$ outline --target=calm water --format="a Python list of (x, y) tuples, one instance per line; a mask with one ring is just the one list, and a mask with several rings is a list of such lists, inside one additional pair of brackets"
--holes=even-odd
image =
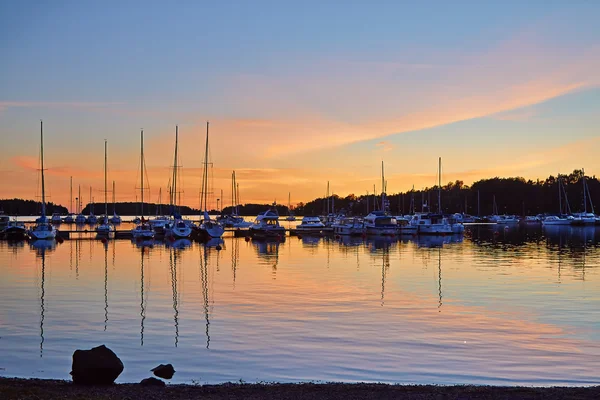
[(173, 382), (278, 381), (366, 381), (451, 384), (460, 383), (489, 384), (580, 385), (600, 384), (600, 229), (509, 229), (485, 226), (468, 228), (464, 238), (416, 238), (397, 240), (344, 240), (288, 237), (283, 243), (246, 241), (242, 238), (224, 237), (221, 252), (210, 246), (182, 241), (167, 245), (156, 241), (150, 248), (127, 241), (70, 240), (47, 249), (37, 245), (0, 243), (0, 376), (68, 378), (73, 350), (104, 344), (115, 350), (126, 366), (118, 382), (137, 382), (150, 374), (148, 370), (160, 363), (172, 362), (177, 370)]

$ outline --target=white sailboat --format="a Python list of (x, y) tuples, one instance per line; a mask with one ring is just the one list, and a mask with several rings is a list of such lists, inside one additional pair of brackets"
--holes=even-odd
[(382, 175), (381, 210), (374, 210), (367, 215), (363, 220), (366, 234), (370, 235), (389, 236), (395, 236), (397, 233), (398, 227), (396, 219), (388, 213), (389, 203), (386, 199), (386, 193), (384, 171), (384, 165), (382, 160)]
[[(564, 186), (563, 179), (559, 173), (558, 176), (558, 188), (559, 210), (559, 215), (553, 215), (545, 217), (542, 222), (542, 226), (566, 225), (570, 225), (575, 218), (571, 215), (571, 211), (570, 207)], [(564, 197), (564, 211), (563, 208), (563, 195)]]
[(41, 187), (42, 195), (41, 208), (42, 206), (41, 216), (35, 226), (29, 230), (29, 236), (35, 240), (51, 240), (55, 238), (57, 233), (56, 229), (49, 221), (46, 216), (45, 189), (44, 169), (43, 146), (43, 122), (40, 120), (40, 144), (41, 142), (40, 150), (41, 154), (40, 158), (41, 162)]
[(88, 217), (86, 219), (86, 223), (93, 225), (97, 224), (97, 218), (94, 214), (94, 200), (92, 196), (92, 188), (90, 185), (90, 209)]
[(85, 224), (86, 220), (85, 214), (84, 216), (81, 209), (82, 200), (81, 199), (81, 185), (79, 185), (79, 196), (77, 199), (77, 207), (78, 213), (76, 217), (75, 218), (75, 223), (79, 225), (81, 225)]
[(207, 123), (205, 154), (202, 187), (202, 200), (201, 209), (203, 209), (203, 218), (200, 225), (200, 233), (204, 240), (208, 240), (212, 238), (220, 238), (224, 232), (224, 228), (219, 222), (210, 219), (208, 212), (207, 198), (208, 190), (208, 161), (209, 131), (209, 122), (207, 120)]
[(68, 215), (63, 219), (63, 222), (68, 223), (73, 223), (74, 221), (73, 207), (72, 188), (72, 175), (70, 178), (70, 206)]
[[(452, 224), (448, 220), (442, 213), (441, 202), (441, 158), (439, 159), (438, 184), (438, 213), (418, 213), (413, 216), (410, 222), (411, 226), (416, 227), (416, 233), (420, 235), (442, 235), (454, 233)], [(462, 233), (458, 232), (460, 228), (458, 228), (456, 233)]]
[(144, 219), (143, 214), (144, 192), (144, 176), (145, 164), (143, 148), (143, 130), (141, 130), (141, 141), (140, 164), (141, 177), (140, 179), (141, 187), (140, 185), (141, 199), (141, 218), (139, 223), (131, 230), (132, 236), (137, 240), (154, 239), (154, 232), (152, 228)]
[(176, 132), (174, 156), (173, 174), (171, 188), (171, 199), (170, 199), (172, 219), (169, 223), (165, 225), (165, 236), (176, 239), (182, 239), (189, 238), (192, 232), (192, 228), (182, 219), (177, 209), (177, 183), (178, 179), (177, 172), (179, 167), (178, 162), (178, 126), (176, 126)]
[(113, 181), (112, 190), (113, 213), (113, 215), (110, 219), (110, 222), (115, 225), (120, 224), (122, 221), (121, 217), (116, 213), (116, 200), (115, 202), (116, 197), (115, 192), (115, 181)]
[(104, 215), (100, 219), (100, 224), (96, 227), (96, 231), (97, 235), (107, 237), (113, 235), (115, 230), (113, 225), (109, 221), (108, 213), (107, 192), (107, 142), (105, 139), (104, 154), (104, 193), (105, 207), (105, 211)]
[[(570, 223), (573, 225), (594, 225), (596, 222), (596, 217), (594, 213), (593, 205), (589, 191), (586, 181), (584, 169), (581, 170), (583, 175), (582, 179), (583, 187), (583, 202), (584, 208), (583, 212), (578, 213), (574, 215), (574, 220)], [(591, 212), (588, 212), (588, 200), (591, 208)]]
[(289, 215), (284, 219), (287, 221), (295, 221), (296, 219), (293, 212), (291, 210), (291, 194), (289, 191), (288, 196), (288, 209)]

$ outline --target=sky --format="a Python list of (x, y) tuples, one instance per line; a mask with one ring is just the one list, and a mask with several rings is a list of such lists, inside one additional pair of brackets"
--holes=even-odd
[(176, 124), (179, 129), (181, 203), (198, 208), (207, 121), (210, 121), (211, 205), (223, 194), (224, 204), (231, 204), (230, 175), (235, 169), (242, 202), (276, 202), (297, 204), (324, 195), (329, 181), (332, 192), (341, 196), (381, 190), (381, 161), (385, 166), (388, 193), (436, 185), (438, 157), (442, 157), (442, 182), (461, 180), (468, 184), (485, 177), (516, 176), (535, 179), (584, 167), (588, 175), (600, 175), (599, 144), (600, 106), (600, 3), (592, 1), (473, 2), (335, 1), (281, 2), (277, 1), (181, 2), (129, 1), (82, 2), (61, 0), (53, 2), (0, 2), (0, 198), (36, 198), (39, 194), (39, 124), (44, 121), (46, 184), (49, 200), (69, 206), (69, 183), (72, 176), (75, 194), (81, 185), (83, 202), (88, 203), (90, 186), (96, 202), (103, 200), (103, 142), (108, 140), (108, 182), (115, 181), (117, 201), (133, 201), (138, 196), (140, 131), (143, 127), (150, 202), (158, 200), (159, 189), (166, 193), (173, 157)]

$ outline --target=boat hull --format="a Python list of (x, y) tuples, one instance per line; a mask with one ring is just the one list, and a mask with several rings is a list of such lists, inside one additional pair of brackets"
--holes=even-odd
[(32, 240), (50, 240), (55, 239), (56, 235), (56, 230), (48, 230), (40, 231), (32, 230), (28, 233)]

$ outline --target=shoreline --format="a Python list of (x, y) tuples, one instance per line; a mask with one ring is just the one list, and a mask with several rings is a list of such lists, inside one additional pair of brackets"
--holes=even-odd
[(169, 384), (164, 387), (150, 386), (128, 383), (115, 384), (107, 386), (80, 386), (66, 380), (34, 379), (0, 377), (0, 398), (8, 400), (17, 399), (138, 399), (260, 399), (387, 399), (398, 398), (447, 400), (452, 399), (575, 399), (588, 400), (600, 398), (600, 386), (580, 387), (545, 387), (457, 385), (453, 386), (377, 384), (373, 383), (227, 383), (215, 385)]

